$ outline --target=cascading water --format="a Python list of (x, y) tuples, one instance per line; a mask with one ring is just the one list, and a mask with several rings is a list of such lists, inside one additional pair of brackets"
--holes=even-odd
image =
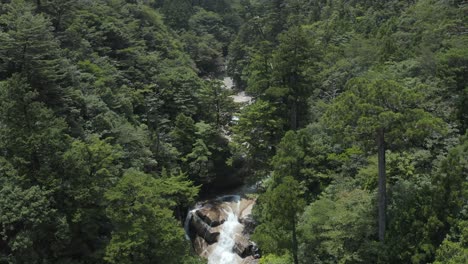
[(249, 231), (246, 231), (246, 225), (250, 227), (251, 220), (250, 213), (255, 200), (243, 198), (238, 195), (226, 195), (219, 198), (198, 203), (195, 208), (189, 211), (185, 223), (185, 228), (187, 236), (192, 242), (195, 252), (208, 260), (208, 264), (254, 264), (258, 263), (258, 249), (253, 241), (249, 240)]
[[(235, 245), (235, 237), (241, 227), (241, 225), (238, 220), (238, 217), (230, 207), (230, 211), (224, 210), (227, 215), (227, 218), (222, 227), (219, 238), (218, 242), (215, 248), (208, 258), (208, 264), (221, 264), (219, 263), (228, 264), (235, 264), (240, 263), (241, 259), (237, 254), (233, 252), (233, 248)], [(236, 203), (239, 204), (239, 202)]]
[(196, 208), (189, 211), (186, 217), (184, 224), (185, 236), (187, 240), (190, 240), (189, 233), (188, 233), (190, 222), (192, 218), (194, 213), (196, 213), (196, 210), (200, 207), (196, 207)]

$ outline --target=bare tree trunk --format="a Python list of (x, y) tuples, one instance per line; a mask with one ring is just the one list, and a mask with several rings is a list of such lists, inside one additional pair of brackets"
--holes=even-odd
[(386, 224), (386, 171), (385, 167), (386, 163), (385, 158), (385, 146), (384, 129), (380, 128), (377, 133), (379, 134), (377, 139), (378, 143), (378, 233), (379, 239), (382, 243), (384, 241)]

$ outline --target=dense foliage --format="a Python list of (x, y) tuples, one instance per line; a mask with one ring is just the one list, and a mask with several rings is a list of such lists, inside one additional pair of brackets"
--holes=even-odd
[(206, 190), (226, 176), (223, 172), (230, 170), (226, 162), (231, 155), (223, 132), (237, 108), (219, 82), (212, 79), (222, 73), (227, 46), (241, 22), (230, 3), (216, 3), (212, 1), (198, 1), (180, 13), (187, 1), (146, 1), (104, 0), (95, 1), (43, 0), (5, 0), (0, 3), (0, 263), (197, 263), (201, 261), (191, 253), (190, 243), (185, 240), (181, 222), (188, 207), (193, 204), (201, 189)]
[(273, 1), (253, 0), (244, 2), (242, 15), (244, 22), (230, 48), (228, 71), (233, 77), (237, 85), (253, 95), (255, 103), (241, 112), (236, 141), (242, 148), (238, 149), (252, 167), (263, 181), (264, 189), (259, 195), (254, 212), (259, 224), (253, 235), (265, 255), (261, 263), (461, 263), (467, 262), (466, 224), (467, 192), (466, 144), (468, 53), (467, 22), (466, 13), (468, 6), (465, 1), (422, 0), (416, 1), (315, 1), (283, 0)]
[[(468, 254), (468, 79), (467, 2), (460, 0), (363, 1), (351, 0), (74, 0), (0, 0), (0, 263), (204, 263), (192, 251), (189, 242), (185, 240), (182, 225), (187, 208), (195, 203), (198, 196), (245, 179), (262, 182), (254, 212), (258, 224), (252, 237), (264, 253), (260, 263), (466, 263)], [(219, 80), (227, 74), (233, 78), (236, 88), (254, 97), (250, 105), (237, 105)]]

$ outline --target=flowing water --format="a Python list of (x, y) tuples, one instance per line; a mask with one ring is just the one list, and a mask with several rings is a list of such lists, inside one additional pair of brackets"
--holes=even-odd
[(189, 232), (189, 228), (190, 222), (193, 216), (196, 212), (201, 206), (197, 204), (194, 209), (190, 210), (187, 215), (184, 224), (185, 236), (187, 240), (190, 240)]
[[(234, 264), (257, 263), (252, 256), (243, 259), (234, 249), (244, 252), (246, 244), (246, 240), (244, 232), (245, 226), (239, 221), (244, 220), (250, 213), (255, 200), (245, 199), (238, 195), (227, 195), (214, 199), (198, 203), (193, 209), (189, 211), (186, 219), (185, 226), (187, 237), (189, 240), (191, 228), (196, 228), (191, 231), (199, 233), (195, 237), (191, 237), (196, 252), (201, 256), (208, 259), (208, 264)], [(203, 214), (207, 213), (207, 210), (213, 210), (221, 213), (223, 221), (222, 225), (211, 227), (200, 218), (198, 210), (202, 210)], [(209, 233), (214, 232), (219, 232), (216, 243), (210, 244), (205, 241), (207, 233), (200, 233), (199, 228), (201, 227)]]
[[(212, 253), (209, 256), (208, 260), (208, 264), (221, 264), (219, 263), (228, 264), (235, 264), (240, 263), (241, 260), (239, 256), (232, 250), (235, 245), (235, 237), (238, 233), (241, 225), (238, 221), (238, 217), (231, 208), (227, 208), (229, 209), (225, 211), (228, 216), (222, 227), (219, 238), (218, 242)], [(239, 202), (236, 203), (239, 204)]]

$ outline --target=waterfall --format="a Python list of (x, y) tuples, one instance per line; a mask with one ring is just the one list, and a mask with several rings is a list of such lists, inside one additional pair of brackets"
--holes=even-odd
[(190, 210), (187, 215), (184, 223), (185, 237), (188, 240), (190, 240), (189, 231), (189, 225), (192, 218), (193, 214), (195, 211), (196, 210)]
[[(250, 214), (255, 200), (243, 198), (239, 195), (226, 195), (218, 198), (197, 203), (194, 209), (189, 210), (185, 223), (186, 237), (192, 241), (193, 248), (198, 255), (208, 259), (208, 264), (258, 264), (259, 255), (258, 250), (254, 242), (250, 241), (249, 236), (253, 223)], [(246, 226), (249, 228), (246, 234)]]
[(189, 232), (189, 228), (190, 222), (192, 218), (198, 209), (201, 207), (200, 204), (198, 204), (192, 209), (188, 211), (186, 218), (184, 222), (185, 238), (188, 240), (190, 240)]
[[(220, 234), (218, 244), (217, 242), (216, 246), (213, 251), (209, 256), (208, 260), (208, 264), (235, 264), (240, 263), (241, 259), (237, 254), (233, 252), (233, 248), (235, 245), (235, 237), (241, 227), (236, 214), (232, 209), (233, 208), (228, 208), (228, 210), (224, 210), (228, 216), (222, 227)], [(239, 202), (237, 202), (237, 209), (239, 206)]]

